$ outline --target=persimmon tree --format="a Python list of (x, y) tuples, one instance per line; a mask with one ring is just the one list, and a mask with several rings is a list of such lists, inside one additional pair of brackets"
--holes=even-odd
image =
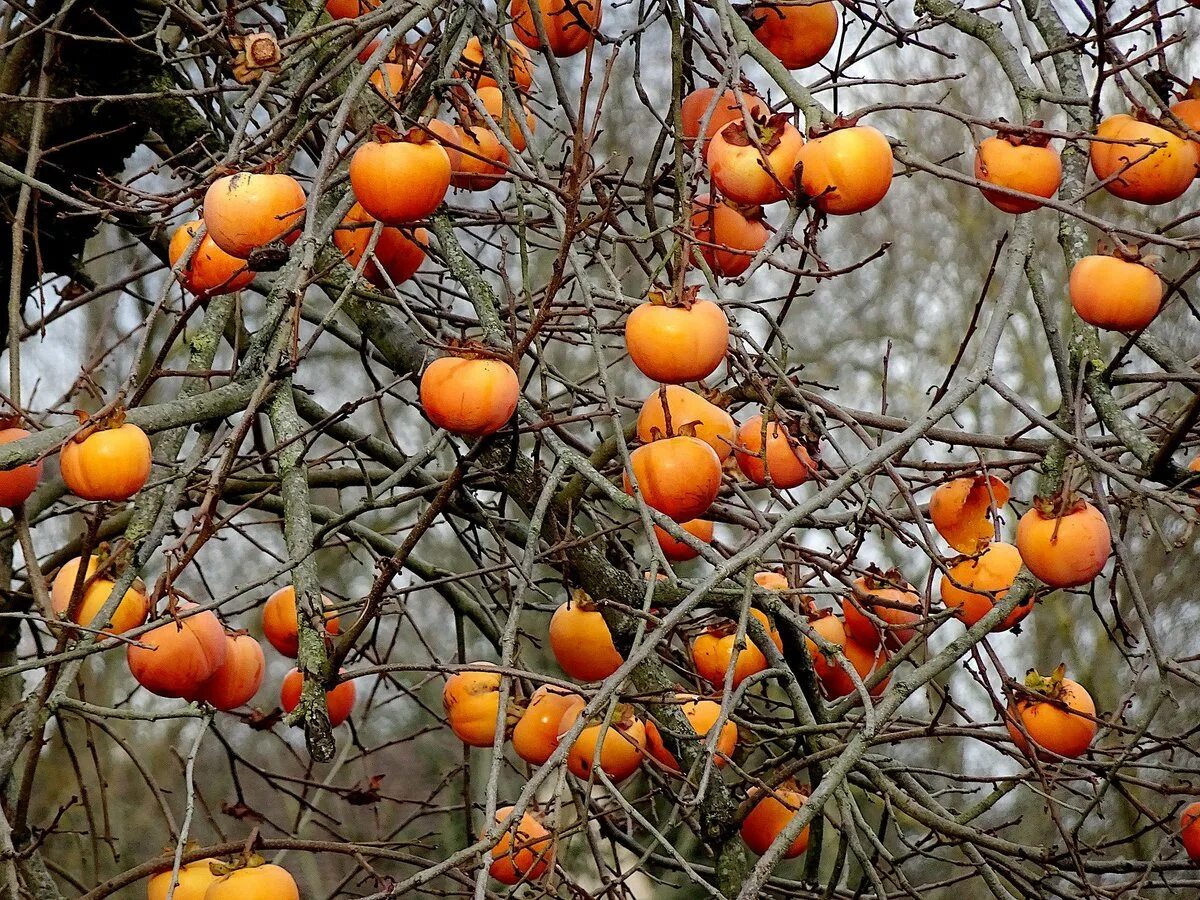
[(0, 883), (5, 898), (540, 897), (1184, 897), (1200, 888), (1195, 594), (1200, 350), (1194, 304), (1200, 93), (1192, 79), (1200, 11), (1179, 0), (1112, 3), (609, 0), (4, 1), (0, 24), (0, 250), (7, 292), (0, 540)]

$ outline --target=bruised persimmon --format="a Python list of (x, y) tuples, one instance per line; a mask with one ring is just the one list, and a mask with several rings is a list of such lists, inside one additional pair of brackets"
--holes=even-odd
[(691, 222), (693, 235), (696, 242), (695, 250), (715, 275), (730, 278), (738, 277), (745, 272), (756, 254), (765, 247), (769, 238), (769, 233), (762, 220), (762, 209), (758, 206), (744, 206), (725, 201), (712, 201), (709, 194), (702, 194), (694, 199)]
[[(500, 714), (500, 703), (501, 673), (488, 663), (472, 663), (475, 668), (458, 672), (449, 677), (443, 691), (442, 700), (447, 719), (455, 735), (466, 745), (479, 747), (491, 747), (494, 741), (497, 719)], [(507, 730), (507, 710), (505, 714)]]
[(520, 386), (516, 373), (508, 362), (464, 351), (464, 355), (445, 356), (433, 361), (421, 376), (420, 397), (423, 410), (434, 425), (463, 437), (480, 437), (495, 433), (510, 421), (518, 403)]
[(624, 661), (614, 644), (611, 632), (597, 606), (582, 590), (575, 590), (567, 600), (557, 608), (550, 621), (549, 630), (550, 647), (561, 668), (571, 677), (584, 682), (602, 681), (617, 670)]
[[(370, 259), (363, 265), (362, 276), (381, 289), (389, 284), (398, 286), (409, 280), (416, 272), (425, 258), (425, 247), (429, 239), (424, 228), (418, 228), (411, 230), (411, 237), (399, 228), (391, 226), (382, 226)], [(356, 202), (347, 213), (333, 235), (333, 243), (346, 259), (347, 265), (356, 268), (369, 246), (375, 220)]]
[[(635, 715), (628, 704), (619, 704), (607, 726), (601, 720), (589, 721), (572, 745), (567, 758), (568, 769), (578, 778), (586, 780), (591, 776), (598, 755), (599, 768), (614, 782), (619, 783), (634, 774), (640, 766), (646, 748), (646, 728), (642, 720)], [(577, 706), (566, 711), (559, 730), (564, 734), (573, 727), (583, 713), (584, 706)]]
[[(986, 139), (979, 144), (973, 169), (976, 178), (989, 184), (1041, 198), (1051, 198), (1057, 191), (1062, 179), (1062, 164), (1058, 153), (1048, 146), (1048, 138), (1044, 135), (1033, 133), (1025, 135), (1009, 131)], [(1005, 212), (1019, 214), (1040, 208), (1043, 204), (1035, 199), (1021, 197), (980, 187), (982, 194), (992, 205)]]
[(235, 257), (225, 252), (206, 233), (200, 240), (187, 263), (181, 266), (181, 260), (199, 232), (203, 220), (195, 219), (180, 226), (173, 234), (168, 249), (169, 262), (180, 282), (187, 291), (199, 297), (204, 297), (238, 291), (250, 284), (254, 278), (254, 274), (249, 268), (246, 260)]
[[(1019, 573), (1022, 562), (1020, 553), (1013, 545), (1002, 542), (992, 542), (978, 555), (957, 561), (941, 579), (940, 588), (942, 603), (957, 611), (957, 616), (969, 627), (974, 625), (1005, 597)], [(994, 631), (1009, 630), (1032, 611), (1035, 600), (1031, 597), (1019, 605), (1003, 620), (994, 627)]]
[[(674, 697), (693, 731), (692, 735), (677, 735), (680, 740), (691, 740), (704, 743), (709, 733), (718, 721), (721, 711), (721, 704), (712, 700), (703, 699), (693, 695), (679, 693)], [(646, 732), (646, 745), (648, 753), (669, 770), (679, 772), (681, 767), (673, 754), (666, 747), (658, 727), (653, 721), (648, 719), (645, 724)], [(724, 766), (727, 757), (731, 756), (736, 747), (738, 735), (736, 724), (727, 720), (722, 726), (717, 738), (714, 757), (715, 766)]]
[[(639, 492), (647, 505), (678, 522), (699, 518), (709, 509), (719, 493), (722, 472), (721, 461), (711, 446), (698, 438), (686, 435), (679, 435), (638, 447), (630, 453), (630, 465)], [(624, 475), (624, 488), (627, 494), (634, 494), (633, 480), (627, 470)]]
[[(761, 651), (746, 635), (739, 650), (737, 646), (736, 623), (727, 620), (710, 627), (695, 638), (691, 646), (691, 655), (698, 675), (719, 689), (724, 685), (727, 670), (733, 665), (732, 686), (736, 688), (744, 679), (766, 669), (768, 661)], [(777, 648), (782, 649), (782, 640), (765, 613), (760, 610), (752, 608), (749, 613), (760, 622)]]
[(833, 46), (837, 36), (839, 18), (835, 4), (827, 0), (817, 2), (785, 3), (755, 2), (751, 8), (749, 22), (756, 38), (790, 70), (806, 68), (820, 62)]
[(247, 259), (254, 250), (278, 240), (291, 244), (299, 235), (298, 227), (305, 213), (306, 199), (303, 188), (290, 175), (241, 172), (219, 178), (207, 189), (203, 205), (203, 220), (207, 228), (207, 234), (220, 249), (238, 259)]
[(651, 290), (647, 300), (634, 309), (627, 318), (624, 331), (626, 347), (634, 363), (641, 372), (653, 380), (669, 384), (701, 380), (714, 372), (725, 358), (728, 351), (729, 327), (728, 319), (721, 307), (712, 301), (696, 298), (694, 290), (685, 290), (682, 297), (671, 298), (663, 291)]
[(888, 192), (892, 180), (894, 160), (890, 143), (881, 132), (871, 126), (855, 125), (835, 129), (804, 144), (798, 152), (796, 162), (801, 174), (799, 187), (815, 207), (830, 215), (848, 215), (862, 212), (877, 205)]
[(934, 527), (950, 546), (961, 553), (973, 554), (995, 537), (995, 527), (989, 515), (994, 508), (996, 512), (1008, 502), (1009, 490), (1004, 481), (995, 476), (979, 475), (957, 478), (938, 486), (930, 499), (929, 514)]
[[(295, 588), (291, 585), (287, 585), (272, 593), (263, 606), (262, 625), (264, 635), (274, 648), (283, 655), (293, 658), (297, 657), (299, 650), (299, 630)], [(325, 614), (325, 628), (329, 635), (336, 635), (340, 633), (340, 620), (336, 613), (332, 612), (332, 601), (322, 594), (321, 599), (323, 607), (327, 610)]]
[[(798, 790), (794, 782), (786, 782), (768, 794), (757, 787), (750, 788), (749, 797), (759, 798), (741, 825), (741, 836), (749, 848), (759, 856), (765, 854), (773, 842), (807, 801), (807, 796)], [(785, 859), (795, 858), (806, 851), (809, 842), (810, 828), (806, 824), (785, 850), (783, 855)]]
[(1034, 743), (1033, 752), (1039, 756), (1077, 758), (1087, 751), (1097, 730), (1095, 705), (1089, 693), (1078, 683), (1065, 677), (1065, 667), (1061, 664), (1048, 678), (1031, 669), (1026, 675), (1024, 691), (1016, 690), (1016, 698), (1006, 711), (1006, 725), (1013, 742), (1020, 751), (1028, 755), (1032, 751), (1026, 736)]
[[(377, 129), (375, 140), (365, 143), (355, 151), (349, 166), (350, 183), (357, 199), (367, 214), (387, 225), (405, 225), (428, 216), (440, 206), (450, 186), (451, 169), (448, 155), (440, 143), (424, 132), (414, 128), (402, 139), (384, 129)], [(396, 185), (404, 185), (404, 190), (398, 190)]]
[(753, 119), (749, 131), (744, 121), (736, 120), (722, 127), (709, 141), (706, 160), (713, 185), (725, 196), (738, 203), (753, 205), (765, 205), (786, 199), (795, 189), (795, 169), (804, 145), (802, 136), (785, 114), (776, 114), (763, 119)]
[(1159, 312), (1165, 291), (1162, 280), (1156, 272), (1137, 258), (1124, 258), (1120, 255), (1097, 255), (1083, 257), (1071, 269), (1068, 286), (1072, 306), (1081, 319), (1101, 329), (1125, 332), (1139, 330), (1147, 326)]
[(770, 113), (767, 106), (760, 98), (747, 90), (736, 92), (730, 88), (718, 94), (715, 87), (705, 86), (694, 90), (681, 100), (680, 111), (683, 139), (687, 147), (692, 147), (700, 136), (702, 123), (707, 121), (704, 131), (704, 140), (700, 149), (704, 151), (709, 140), (722, 128), (731, 122), (742, 120), (744, 112), (752, 116), (762, 117)]
[(525, 812), (517, 823), (513, 821), (513, 806), (497, 809), (495, 820), (506, 828), (498, 843), (490, 850), (489, 876), (504, 884), (510, 885), (537, 880), (552, 866), (554, 857), (553, 835), (531, 813)]
[(568, 710), (585, 702), (579, 694), (552, 685), (543, 685), (534, 692), (513, 729), (512, 738), (513, 749), (519, 757), (531, 764), (540, 766), (546, 762), (558, 747), (562, 719)]
[[(786, 490), (803, 484), (815, 471), (816, 465), (805, 446), (797, 439), (777, 420), (770, 421), (764, 429), (763, 416), (756, 414), (739, 427), (734, 453), (740, 470), (753, 483), (761, 486), (770, 483), (780, 489)], [(764, 451), (764, 430), (766, 434)]]
[[(688, 561), (697, 557), (699, 552), (681, 540), (677, 540), (656, 524), (654, 530), (654, 535), (666, 558), (671, 561), (676, 562)], [(710, 520), (698, 519), (679, 523), (679, 527), (703, 543), (708, 544), (713, 540), (713, 524)]]
[[(343, 681), (326, 692), (326, 705), (330, 727), (337, 727), (347, 720), (353, 711), (356, 699), (356, 687), (353, 681)], [(299, 704), (303, 687), (303, 675), (298, 669), (292, 668), (285, 676), (281, 684), (280, 693), (280, 704), (285, 713), (291, 713)]]
[[(841, 602), (845, 629), (853, 639), (868, 648), (878, 647), (882, 638), (890, 646), (903, 646), (917, 634), (915, 625), (922, 620), (922, 601), (914, 588), (906, 582), (896, 568), (883, 573), (872, 566), (866, 575), (855, 580), (853, 584), (853, 594)], [(888, 626), (881, 635), (879, 628), (866, 613), (868, 612)]]
[(1103, 570), (1112, 549), (1109, 525), (1102, 513), (1082, 498), (1064, 502), (1057, 498), (1038, 498), (1018, 523), (1016, 545), (1026, 567), (1041, 581), (1053, 588), (1069, 588), (1089, 583)]
[[(520, 42), (530, 49), (546, 51), (559, 58), (572, 56), (584, 50), (595, 40), (603, 14), (603, 0), (511, 0), (509, 11), (512, 18), (514, 34)], [(532, 7), (536, 4), (547, 41), (543, 46)]]
[(695, 436), (711, 446), (723, 462), (732, 453), (736, 438), (736, 429), (732, 417), (723, 409), (696, 392), (682, 386), (669, 384), (662, 386), (643, 401), (637, 420), (637, 437), (644, 443), (676, 435), (684, 426), (691, 426)]
[(1129, 115), (1114, 115), (1102, 121), (1096, 132), (1096, 139), (1089, 142), (1091, 167), (1108, 192), (1120, 198), (1148, 205), (1155, 205), (1170, 202), (1183, 194), (1197, 175), (1200, 159), (1196, 144), (1158, 125), (1141, 121)]

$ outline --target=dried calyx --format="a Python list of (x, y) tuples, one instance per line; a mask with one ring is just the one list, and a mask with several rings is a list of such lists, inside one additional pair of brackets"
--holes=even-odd
[(1002, 117), (997, 120), (996, 130), (998, 137), (1015, 146), (1047, 147), (1051, 139), (1050, 135), (1043, 131), (1045, 124), (1044, 120), (1039, 119), (1030, 121), (1026, 126), (1013, 125)]
[(1035, 669), (1028, 669), (1023, 684), (1025, 690), (1052, 700), (1062, 701), (1065, 696), (1064, 680), (1066, 671), (1064, 663), (1060, 663), (1049, 676), (1043, 676)]

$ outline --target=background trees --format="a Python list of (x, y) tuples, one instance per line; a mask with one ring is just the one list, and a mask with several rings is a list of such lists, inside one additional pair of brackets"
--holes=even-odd
[[(47, 459), (41, 484), (3, 528), (4, 880), (11, 896), (138, 895), (145, 874), (212, 855), (233, 862), (254, 849), (291, 872), (306, 896), (439, 895), (508, 890), (486, 874), (492, 846), (532, 852), (524, 895), (1082, 896), (1187, 894), (1197, 883), (1179, 839), (1179, 813), (1195, 794), (1194, 502), (1185, 466), (1195, 453), (1194, 192), (1151, 206), (1112, 196), (1087, 166), (1099, 122), (1133, 108), (1159, 120), (1190, 80), (1197, 12), (1179, 1), (1088, 6), (834, 3), (836, 42), (815, 64), (788, 71), (746, 24), (755, 13), (714, 2), (604, 5), (598, 40), (576, 27), (577, 54), (516, 56), (509, 9), (488, 4), (382, 3), (333, 21), (320, 3), (6, 3), (0, 42), (0, 186), (5, 214), (7, 398), (29, 436), (0, 447), (0, 466)], [(730, 465), (713, 508), (714, 541), (695, 563), (659, 558), (652, 529), (672, 526), (620, 490), (639, 409), (656, 388), (626, 356), (627, 316), (655, 288), (677, 297), (686, 283), (720, 304), (731, 325), (726, 359), (706, 382), (739, 426), (765, 411), (812, 438), (816, 472), (795, 489), (756, 486)], [(823, 216), (801, 197), (766, 206), (767, 250), (729, 280), (694, 261), (693, 211), (711, 187), (704, 157), (683, 140), (683, 98), (704, 85), (750, 94), (802, 131), (854, 114), (890, 137), (896, 173), (884, 200), (858, 216)], [(1024, 571), (997, 611), (968, 629), (943, 604), (942, 579), (959, 555), (929, 525), (927, 507), (936, 485), (987, 470), (1013, 490), (997, 517), (998, 538), (1009, 543), (1035, 496), (1079, 489), (1108, 521), (1115, 550), (1102, 575), (1081, 587), (1050, 593)], [(610, 680), (574, 687), (592, 711), (655, 726), (662, 750), (618, 786), (580, 767), (525, 762), (487, 716), (443, 712), (445, 683), (498, 690), (517, 718), (539, 686), (573, 686), (549, 647), (551, 614), (577, 589), (591, 597), (627, 666)], [(125, 649), (191, 601), (260, 639), (266, 598), (290, 584), (299, 603), (300, 712), (284, 721), (274, 711), (290, 661), (265, 643), (262, 690), (231, 713), (152, 696), (132, 679)], [(436, 118), (465, 185), (422, 221), (427, 258), (407, 280), (386, 265), (389, 231), (347, 228), (350, 157), (380, 123), (402, 132)], [(204, 252), (197, 228), (170, 272), (168, 244), (221, 176), (270, 170), (296, 178), (307, 204), (293, 243), (253, 251), (254, 280), (233, 294), (180, 289)], [(873, 565), (913, 585), (920, 632), (903, 649), (885, 648), (888, 685), (864, 707), (865, 686), (811, 640), (838, 627), (808, 620), (809, 603), (838, 612)], [(464, 337), (516, 366), (522, 402), (500, 432), (481, 440), (435, 430), (417, 398), (420, 373)], [(1143, 332), (1097, 332), (1071, 315), (1067, 273), (1102, 240), (1158, 256), (1166, 305)], [(91, 426), (120, 409), (155, 441), (150, 481), (127, 502), (86, 502), (59, 479), (57, 450), (78, 432), (77, 407)], [(1003, 722), (1028, 667), (1049, 676), (1058, 663), (1095, 698), (1097, 735), (1075, 760), (1022, 756)], [(986, 202), (973, 175), (976, 148), (1004, 119), (1061, 154), (1063, 185), (1046, 207), (1014, 217)], [(111, 612), (140, 575), (152, 614), (120, 639), (64, 626), (51, 603), (55, 573), (105, 541), (119, 563), (99, 585)], [(760, 792), (792, 776), (812, 795), (808, 851), (793, 862), (749, 852), (738, 827)], [(736, 686), (701, 678), (692, 639), (728, 619), (768, 667)], [(676, 739), (700, 708), (675, 702), (676, 692), (704, 695), (739, 731), (736, 751)], [(554, 867), (509, 831), (478, 835), (509, 805), (533, 812), (552, 837)], [(323, 698), (341, 671), (357, 695), (348, 724), (331, 728)], [(572, 645), (583, 663), (606, 659), (594, 619)], [(1015, 634), (988, 630), (1036, 592), (1040, 599)], [(850, 700), (824, 698), (814, 670), (849, 683)], [(322, 640), (322, 593), (338, 615), (338, 634)], [(464, 714), (486, 748), (468, 749), (455, 736)], [(1166, 152), (1164, 142), (1108, 146)]]

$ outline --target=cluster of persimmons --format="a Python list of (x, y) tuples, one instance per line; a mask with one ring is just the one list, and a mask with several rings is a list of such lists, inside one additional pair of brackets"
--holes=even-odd
[[(726, 312), (694, 286), (654, 289), (626, 318), (624, 340), (632, 364), (658, 386), (641, 407), (623, 481), (625, 490), (691, 536), (683, 540), (656, 524), (653, 534), (666, 560), (681, 562), (697, 557), (715, 534), (708, 513), (726, 479), (740, 478), (748, 489), (790, 490), (822, 475), (817, 436), (771, 408), (737, 423), (726, 409), (729, 398), (702, 385), (725, 361), (731, 332)], [(466, 44), (453, 105), (458, 123), (435, 117), (402, 135), (382, 126), (352, 154), (348, 171), (355, 202), (333, 237), (337, 248), (362, 277), (383, 289), (409, 280), (424, 260), (428, 234), (419, 226), (439, 209), (451, 187), (482, 192), (503, 181), (537, 123), (523, 103), (514, 110), (488, 64), (488, 56), (508, 66), (506, 84), (520, 93), (534, 89), (534, 49), (565, 58), (589, 48), (601, 21), (601, 0), (511, 0), (514, 40), (487, 47), (476, 37)], [(801, 134), (790, 111), (775, 111), (747, 85), (731, 89), (699, 88), (681, 102), (682, 141), (704, 161), (711, 189), (692, 202), (684, 259), (719, 277), (739, 277), (771, 249), (762, 207), (783, 202), (806, 204), (819, 215), (856, 215), (872, 209), (887, 195), (894, 167), (893, 148), (881, 131), (853, 120), (838, 120)], [(1009, 500), (1008, 485), (985, 472), (941, 484), (928, 503), (931, 522), (954, 552), (939, 585), (941, 602), (968, 626), (978, 623), (1009, 592), (1023, 566), (1041, 583), (995, 630), (1014, 628), (1048, 590), (1084, 586), (1100, 574), (1112, 549), (1108, 522), (1094, 506), (1070, 492), (1033, 500), (1010, 543), (997, 538), (998, 512)], [(205, 194), (202, 216), (181, 226), (171, 239), (170, 257), (184, 288), (201, 297), (243, 289), (255, 276), (248, 261), (261, 247), (296, 239), (308, 200), (299, 182), (288, 174), (244, 171), (217, 178)], [(836, 612), (801, 602), (812, 632), (807, 645), (820, 689), (829, 700), (883, 692), (892, 654), (944, 621), (897, 570), (873, 568), (858, 578)], [(248, 702), (261, 686), (265, 662), (261, 645), (245, 632), (229, 633), (214, 612), (179, 601), (173, 612), (188, 614), (139, 636), (127, 651), (131, 675), (150, 692), (231, 710)], [(549, 684), (501, 708), (501, 671), (483, 662), (449, 676), (442, 696), (450, 728), (468, 746), (486, 747), (510, 738), (515, 755), (533, 765), (544, 765), (585, 710), (584, 694)], [(1152, 204), (1176, 199), (1192, 184), (1200, 159), (1187, 130), (1200, 124), (1200, 98), (1188, 97), (1174, 107), (1172, 122), (1121, 114), (1105, 120), (1090, 144), (1091, 165), (1106, 191), (1130, 201)], [(515, 361), (482, 344), (463, 344), (430, 363), (420, 379), (420, 403), (431, 423), (465, 439), (492, 435), (510, 423), (521, 396)], [(680, 709), (718, 767), (735, 752), (739, 732), (721, 698), (769, 665), (741, 624), (715, 616), (689, 647), (696, 675), (712, 689), (709, 696), (679, 691)], [(1005, 715), (1012, 741), (1023, 751), (1054, 760), (1086, 752), (1098, 728), (1093, 701), (1059, 666), (1049, 677), (1031, 670)], [(61, 451), (61, 468), (68, 488), (84, 500), (124, 502), (143, 487), (151, 471), (150, 441), (118, 412), (91, 420)], [(985, 199), (1008, 213), (1026, 214), (1052, 201), (1063, 175), (1059, 158), (1038, 122), (1029, 126), (1003, 125), (978, 147), (974, 170)], [(1146, 326), (1162, 305), (1164, 283), (1134, 248), (1083, 258), (1071, 271), (1067, 291), (1080, 318), (1101, 328), (1130, 332)], [(648, 764), (677, 775), (681, 767), (654, 721), (621, 703), (609, 716), (586, 723), (566, 754), (566, 767), (578, 779), (620, 782)], [(122, 560), (101, 549), (64, 565), (52, 583), (53, 610), (78, 625), (122, 633), (145, 623), (151, 607), (143, 584), (135, 582), (105, 622), (96, 620), (120, 575)], [(578, 591), (560, 606), (549, 623), (549, 644), (563, 672), (584, 685), (608, 680), (624, 664), (600, 607)], [(830, 51), (838, 30), (834, 2), (801, 5), (758, 4), (748, 13), (757, 37), (789, 70), (812, 66)], [(240, 879), (259, 878), (271, 897), (296, 897), (295, 882), (277, 866), (253, 865), (227, 872), (207, 860), (181, 869), (176, 899), (250, 897)], [(491, 875), (508, 885), (539, 877), (553, 862), (553, 834), (529, 811), (492, 850)], [(748, 847), (762, 854), (806, 799), (791, 782), (759, 797), (741, 828)], [(280, 654), (298, 655), (296, 592), (288, 586), (271, 595), (263, 609), (262, 631)], [(421, 75), (422, 61), (400, 51), (371, 76), (375, 91), (392, 99)], [(0, 473), (0, 501), (18, 507), (37, 485), (40, 463)], [(327, 694), (331, 725), (345, 721), (354, 706), (355, 685), (346, 681)], [(1183, 837), (1189, 853), (1200, 857), (1199, 803), (1185, 813)], [(377, 6), (379, 0), (328, 0), (334, 18), (356, 16)], [(302, 678), (294, 668), (281, 683), (280, 704), (290, 712), (299, 702)], [(784, 575), (762, 570), (754, 579), (763, 590), (790, 591)], [(767, 614), (750, 610), (772, 640), (783, 646)], [(150, 898), (167, 895), (166, 872), (150, 884)], [(807, 829), (786, 850), (789, 858), (805, 851)], [(27, 433), (14, 426), (0, 432), (0, 442), (19, 440)], [(325, 628), (337, 635), (338, 619), (330, 612)]]

